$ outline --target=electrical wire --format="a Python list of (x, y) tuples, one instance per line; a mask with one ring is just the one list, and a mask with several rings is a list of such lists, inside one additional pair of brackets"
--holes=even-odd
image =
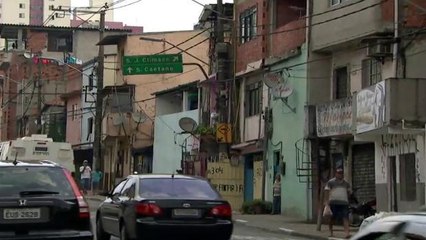
[(111, 10), (114, 10), (123, 8), (129, 6), (130, 6), (137, 3), (143, 1), (141, 0), (137, 0), (128, 4), (117, 7), (107, 9), (109, 10), (107, 11)]

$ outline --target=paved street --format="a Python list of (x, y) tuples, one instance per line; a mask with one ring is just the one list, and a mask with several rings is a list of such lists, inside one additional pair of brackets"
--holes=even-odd
[[(248, 227), (238, 224), (236, 224), (234, 230), (234, 234), (232, 240), (303, 240), (305, 239), (294, 237), (289, 237), (285, 235), (275, 234), (277, 233), (271, 233), (260, 230), (254, 228)], [(96, 209), (100, 202), (96, 201), (90, 201), (89, 199), (89, 203), (91, 210), (91, 212), (92, 222), (95, 227), (94, 217), (95, 219), (95, 213)], [(112, 240), (118, 240), (118, 238), (112, 238)]]

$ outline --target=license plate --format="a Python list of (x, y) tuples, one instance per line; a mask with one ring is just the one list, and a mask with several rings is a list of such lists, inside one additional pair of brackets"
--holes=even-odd
[(177, 216), (187, 216), (194, 217), (199, 216), (199, 210), (195, 209), (174, 209), (174, 215)]
[(17, 209), (4, 209), (3, 214), (3, 219), (8, 220), (30, 219), (40, 219), (41, 217), (41, 212), (40, 208), (21, 208)]

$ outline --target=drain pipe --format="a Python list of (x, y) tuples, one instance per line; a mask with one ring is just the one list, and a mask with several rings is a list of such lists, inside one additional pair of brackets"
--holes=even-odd
[(399, 78), (398, 71), (399, 52), (399, 48), (400, 44), (399, 45), (400, 39), (399, 41), (400, 36), (399, 31), (400, 33), (399, 24), (400, 16), (399, 12), (400, 4), (400, 0), (394, 0), (394, 42), (395, 40), (393, 47), (393, 65), (392, 63), (393, 70), (393, 74), (395, 78)]

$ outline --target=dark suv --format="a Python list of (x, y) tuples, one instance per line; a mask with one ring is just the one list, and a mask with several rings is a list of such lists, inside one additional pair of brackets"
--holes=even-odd
[(17, 161), (11, 162), (0, 161), (0, 239), (64, 239), (93, 240), (93, 234), (90, 219), (90, 215), (89, 206), (82, 195), (78, 186), (68, 170), (48, 161), (41, 161), (21, 162)]

